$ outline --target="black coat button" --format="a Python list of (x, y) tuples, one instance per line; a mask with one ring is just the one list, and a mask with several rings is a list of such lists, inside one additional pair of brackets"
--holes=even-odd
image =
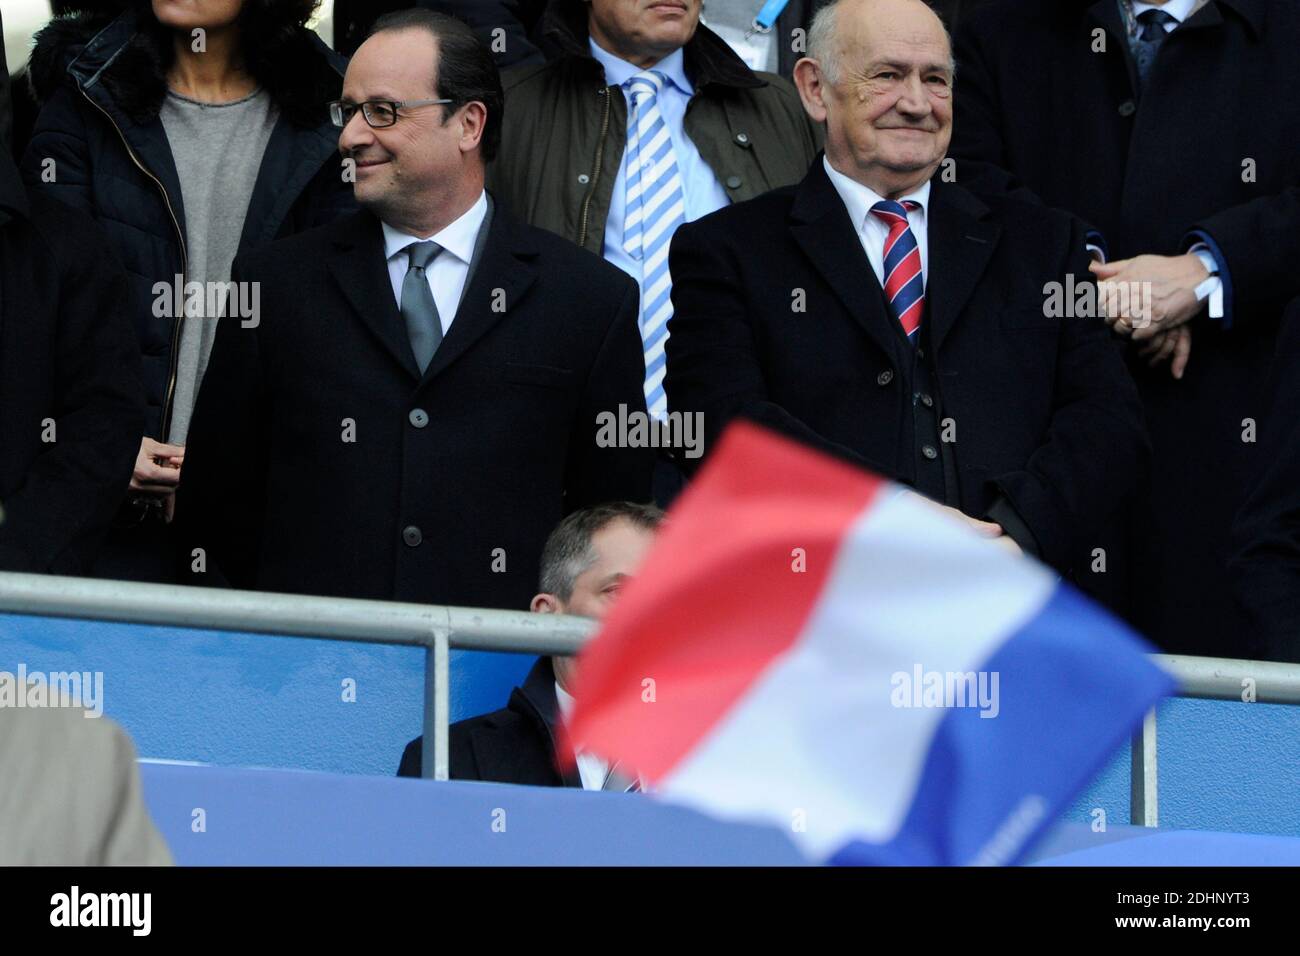
[(932, 397), (927, 394), (920, 394), (920, 400), (923, 405), (928, 408), (933, 407), (934, 403)]
[(739, 189), (743, 181), (741, 177), (736, 175), (732, 175), (727, 178), (725, 182), (726, 187), (730, 189)]
[(409, 411), (408, 418), (410, 424), (416, 428), (423, 428), (428, 424), (429, 418), (427, 412), (420, 408), (416, 408)]
[(751, 144), (751, 140), (747, 133), (741, 132), (735, 136), (735, 142), (739, 145), (745, 148), (749, 148)]
[(411, 525), (403, 529), (402, 536), (404, 543), (411, 547), (416, 547), (420, 545), (422, 541), (422, 532), (418, 527)]
[(887, 386), (893, 381), (893, 370), (887, 369), (878, 374), (876, 381), (879, 386)]
[(1133, 100), (1127, 100), (1119, 105), (1118, 110), (1119, 115), (1123, 117), (1129, 117), (1135, 114), (1137, 107)]
[(922, 447), (921, 452), (924, 457), (929, 460), (933, 460), (938, 457), (938, 451), (931, 445), (926, 444)]

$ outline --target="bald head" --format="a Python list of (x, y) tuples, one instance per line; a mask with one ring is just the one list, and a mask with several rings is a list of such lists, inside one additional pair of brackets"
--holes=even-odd
[(930, 178), (945, 155), (951, 137), (953, 64), (950, 41), (942, 22), (923, 0), (838, 0), (819, 11), (809, 32), (809, 55), (795, 65), (795, 81), (808, 114), (827, 127), (826, 156), (834, 168), (891, 199), (905, 194)]
[(834, 80), (841, 78), (843, 58), (863, 46), (863, 33), (874, 28), (894, 35), (910, 31), (917, 39), (934, 36), (936, 30), (941, 34), (948, 49), (948, 66), (953, 69), (950, 38), (941, 19), (924, 0), (837, 0), (820, 9), (810, 26), (807, 38), (808, 57), (820, 62), (824, 73)]

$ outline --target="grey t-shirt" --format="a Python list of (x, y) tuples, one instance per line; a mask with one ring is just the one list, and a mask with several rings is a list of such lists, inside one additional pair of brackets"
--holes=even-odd
[[(175, 162), (184, 205), (187, 257), (186, 285), (195, 281), (204, 285), (203, 303), (222, 301), (206, 293), (210, 283), (227, 283), (262, 158), (279, 115), (266, 92), (259, 89), (243, 99), (219, 104), (203, 103), (169, 91), (159, 114)], [(216, 331), (216, 315), (206, 315), (206, 307), (197, 315), (187, 308), (181, 329), (172, 417), (167, 442), (179, 444), (185, 443), (196, 394), (205, 370)], [(182, 289), (182, 302), (191, 302)]]

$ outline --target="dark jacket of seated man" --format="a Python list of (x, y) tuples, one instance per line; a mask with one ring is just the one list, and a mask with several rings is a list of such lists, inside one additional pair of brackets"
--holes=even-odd
[[(549, 657), (540, 657), (530, 671), (522, 685), (514, 688), (506, 708), (453, 723), (449, 732), (450, 778), (541, 786), (582, 787), (577, 766), (563, 771), (557, 768), (555, 757), (559, 713), (553, 668)], [(422, 737), (409, 742), (402, 755), (397, 776), (416, 777), (421, 776)]]
[(997, 522), (1022, 549), (1064, 572), (1085, 556), (1090, 533), (1132, 493), (1147, 461), (1147, 444), (1136, 390), (1104, 323), (1098, 317), (1057, 317), (1049, 307), (1048, 288), (1056, 288), (1062, 308), (1073, 308), (1090, 280), (1083, 223), (1058, 212), (1008, 198), (982, 200), (938, 175), (931, 179), (927, 210), (928, 254), (924, 309), (915, 348), (893, 318), (849, 215), (819, 156), (801, 183), (719, 211), (678, 229), (670, 254), (675, 315), (667, 348), (666, 390), (672, 412), (703, 413), (706, 455), (730, 420), (744, 416), (902, 483), (970, 516)]

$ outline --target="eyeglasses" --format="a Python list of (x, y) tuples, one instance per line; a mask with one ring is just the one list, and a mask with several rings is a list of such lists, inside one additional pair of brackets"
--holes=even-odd
[(400, 101), (382, 100), (373, 100), (355, 104), (344, 100), (332, 101), (328, 105), (331, 122), (337, 127), (342, 128), (347, 125), (359, 109), (368, 125), (374, 128), (392, 127), (398, 120), (398, 109), (405, 109), (431, 105), (444, 105), (454, 103), (451, 99), (441, 98), (439, 99)]

